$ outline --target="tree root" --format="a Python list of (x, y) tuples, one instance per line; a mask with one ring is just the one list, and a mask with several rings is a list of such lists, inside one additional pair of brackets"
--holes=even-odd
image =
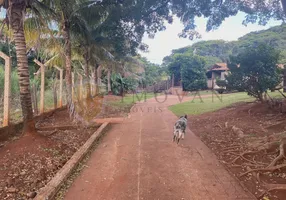
[(238, 154), (233, 152), (229, 152), (229, 153), (233, 153), (232, 154), (237, 156), (237, 157), (233, 159), (231, 163), (234, 164), (239, 158), (240, 160), (240, 158), (245, 160), (253, 164), (257, 164), (257, 163), (250, 160), (244, 157), (245, 155), (258, 153), (261, 151), (248, 151), (244, 152), (240, 154)]
[(260, 195), (256, 198), (260, 199), (263, 198), (265, 194), (275, 190), (286, 190), (286, 184), (268, 184), (264, 182), (259, 181), (262, 183), (263, 187), (267, 188), (266, 189), (266, 191), (265, 191)]
[(240, 177), (242, 177), (248, 174), (248, 173), (255, 172), (271, 172), (275, 171), (279, 169), (285, 168), (286, 166), (286, 164), (283, 164), (279, 165), (267, 168), (261, 168), (248, 170), (248, 171), (240, 175)]
[(222, 149), (224, 152), (222, 153), (225, 153), (225, 150), (227, 152), (233, 149), (241, 147), (240, 145), (233, 145), (233, 146)]
[(218, 128), (223, 129), (221, 125), (220, 124), (216, 124), (215, 127), (220, 127)]
[(286, 184), (266, 184), (265, 186), (267, 187), (268, 191), (269, 192), (275, 190), (286, 190)]
[(285, 158), (285, 152), (284, 148), (285, 144), (285, 139), (282, 139), (282, 141), (279, 147), (279, 152), (280, 152), (278, 156), (269, 164), (267, 168), (269, 168), (275, 166), (277, 162), (284, 158)]

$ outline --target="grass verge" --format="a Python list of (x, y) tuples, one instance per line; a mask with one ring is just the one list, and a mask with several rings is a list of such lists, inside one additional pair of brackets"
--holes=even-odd
[(171, 106), (169, 108), (172, 112), (178, 116), (181, 115), (185, 114), (194, 115), (198, 115), (203, 113), (215, 111), (220, 109), (231, 105), (232, 104), (240, 102), (250, 102), (256, 100), (245, 93), (233, 93), (231, 94), (219, 95), (220, 99), (215, 95), (212, 96), (214, 97), (206, 97), (201, 99), (198, 97), (190, 101)]

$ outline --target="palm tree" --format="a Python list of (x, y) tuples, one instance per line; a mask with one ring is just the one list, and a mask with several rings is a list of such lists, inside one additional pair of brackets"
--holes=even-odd
[(26, 15), (26, 11), (27, 7), (31, 7), (34, 12), (41, 13), (42, 8), (49, 10), (44, 4), (39, 1), (19, 0), (2, 0), (0, 6), (0, 8), (4, 7), (7, 11), (6, 17), (11, 27), (13, 33), (13, 37), (15, 44), (16, 49), (17, 65), (19, 79), (21, 104), (24, 122), (23, 133), (32, 134), (36, 132), (35, 128), (35, 124), (33, 118), (33, 113), (31, 97), (29, 75), (27, 54), (26, 41), (24, 31), (24, 19)]
[[(57, 22), (62, 36), (64, 41), (64, 57), (66, 74), (65, 79), (66, 79), (67, 95), (68, 106), (72, 104), (71, 92), (72, 90), (72, 39), (78, 40), (78, 34), (83, 35), (83, 37), (86, 37), (88, 30), (86, 21), (81, 17), (80, 12), (82, 7), (88, 7), (90, 1), (84, 0), (45, 0), (50, 4), (57, 15)], [(86, 75), (89, 76), (89, 72), (90, 71), (86, 70)]]

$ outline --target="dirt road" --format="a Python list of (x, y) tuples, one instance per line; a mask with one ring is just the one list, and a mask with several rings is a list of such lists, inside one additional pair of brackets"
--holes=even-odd
[[(246, 200), (255, 199), (250, 194), (243, 190), (239, 184), (220, 164), (213, 153), (188, 129), (185, 140), (178, 146), (172, 142), (173, 123), (178, 119), (167, 108), (168, 105), (179, 103), (178, 97), (174, 96), (168, 96), (167, 100), (163, 103), (158, 103), (155, 99), (151, 99), (146, 102), (137, 104), (131, 111), (131, 117), (122, 123), (113, 125), (99, 146), (92, 154), (87, 166), (75, 181), (65, 196), (65, 200), (139, 200), (143, 199), (148, 200), (212, 200)], [(157, 100), (162, 102), (165, 97), (161, 97)]]

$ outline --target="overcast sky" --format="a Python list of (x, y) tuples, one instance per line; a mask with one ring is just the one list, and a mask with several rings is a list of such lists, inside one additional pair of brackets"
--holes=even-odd
[(205, 29), (206, 25), (206, 20), (202, 18), (198, 18), (196, 21), (197, 29), (203, 37), (199, 40), (190, 41), (189, 39), (178, 38), (178, 34), (183, 28), (183, 27), (178, 18), (174, 20), (173, 24), (167, 25), (167, 29), (165, 31), (157, 33), (154, 39), (150, 39), (146, 36), (143, 41), (145, 43), (149, 46), (149, 52), (140, 54), (145, 57), (151, 62), (161, 64), (164, 57), (171, 54), (172, 49), (177, 49), (194, 43), (203, 40), (212, 40), (221, 39), (229, 41), (237, 40), (240, 37), (250, 32), (267, 29), (273, 26), (280, 25), (282, 22), (272, 20), (265, 26), (260, 26), (256, 24), (249, 24), (247, 27), (241, 24), (245, 16), (243, 13), (239, 13), (237, 16), (226, 19), (220, 27), (220, 28), (214, 31), (206, 33)]

